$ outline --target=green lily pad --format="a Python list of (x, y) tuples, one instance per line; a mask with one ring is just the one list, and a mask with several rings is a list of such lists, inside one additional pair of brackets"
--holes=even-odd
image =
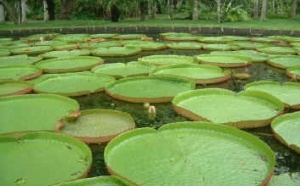
[(34, 46), (52, 46), (65, 45), (66, 43), (67, 42), (52, 40), (48, 41), (42, 41), (36, 42), (35, 41)]
[(100, 75), (89, 73), (68, 73), (66, 74), (59, 74), (53, 75), (47, 78), (42, 78), (42, 80), (35, 83), (34, 87), (34, 91), (40, 93), (47, 93), (58, 94), (66, 96), (80, 96), (98, 92), (103, 91), (105, 86), (109, 83), (116, 81), (113, 77), (105, 75)]
[(130, 131), (120, 135), (107, 144), (104, 154), (104, 159), (110, 173), (121, 177), (129, 181), (135, 185), (145, 185), (149, 186), (166, 185), (207, 185), (211, 186), (230, 185), (263, 185), (268, 182), (273, 172), (275, 161), (274, 153), (267, 144), (250, 134), (234, 128), (225, 126), (208, 123), (192, 122), (166, 124), (157, 130), (150, 128), (142, 128)]
[(25, 94), (31, 92), (33, 88), (32, 84), (28, 83), (29, 82), (19, 81), (8, 81), (6, 82), (0, 82), (0, 97), (3, 96), (8, 96), (12, 95)]
[(247, 58), (251, 58), (251, 62), (265, 62), (270, 57), (266, 54), (265, 54), (252, 50), (239, 50), (235, 51), (214, 51), (209, 54), (216, 55), (227, 55), (232, 56), (232, 55), (236, 56), (247, 57)]
[(255, 91), (245, 91), (238, 94), (226, 89), (214, 88), (202, 89), (189, 91), (176, 95), (172, 101), (174, 109), (177, 113), (193, 120), (201, 120), (233, 126), (240, 128), (251, 128), (265, 126), (269, 124), (273, 118), (279, 115), (283, 110), (283, 104), (276, 98), (266, 93)]
[(0, 67), (8, 66), (23, 65), (30, 65), (35, 63), (43, 59), (41, 58), (43, 57), (30, 57), (26, 55), (16, 55), (12, 56), (0, 57)]
[(135, 55), (141, 52), (142, 51), (140, 47), (136, 47), (127, 46), (123, 47), (118, 47), (100, 48), (100, 47), (91, 51), (92, 55), (96, 56), (105, 57), (122, 57)]
[(251, 37), (250, 40), (254, 42), (270, 43), (274, 43), (278, 42), (278, 39), (269, 37)]
[(285, 173), (278, 175), (273, 176), (267, 185), (268, 186), (299, 186), (300, 184), (300, 173), (298, 172), (296, 173)]
[(8, 56), (12, 53), (7, 49), (0, 49), (0, 57), (4, 56)]
[(74, 50), (78, 48), (78, 45), (76, 44), (72, 44), (68, 43), (70, 44), (56, 45), (54, 45), (52, 46), (54, 50), (59, 50), (57, 51), (64, 50)]
[(188, 33), (168, 32), (166, 33), (161, 33), (160, 35), (164, 40), (171, 41), (197, 41), (198, 36)]
[(300, 80), (300, 66), (295, 66), (297, 67), (292, 67), (288, 68), (286, 72), (287, 74), (290, 78)]
[(13, 55), (27, 54), (28, 55), (36, 55), (51, 51), (53, 50), (53, 48), (49, 46), (34, 46), (30, 47), (26, 47), (16, 48), (10, 50)]
[(202, 54), (194, 57), (202, 64), (209, 64), (218, 66), (223, 67), (241, 67), (249, 65), (251, 61), (251, 58), (244, 57), (232, 55), (220, 55), (206, 54)]
[(77, 115), (79, 111), (79, 104), (75, 100), (63, 96), (46, 94), (26, 94), (24, 95), (12, 96), (4, 97), (0, 98), (0, 115), (1, 121), (0, 134), (7, 133), (19, 132), (28, 131), (36, 131), (45, 130), (54, 131), (56, 122), (61, 118), (65, 116), (72, 115)]
[(125, 77), (141, 75), (147, 75), (153, 67), (153, 65), (142, 63), (135, 61), (131, 61), (133, 62), (123, 63), (110, 63), (101, 65), (93, 68), (92, 71), (93, 72), (99, 74), (105, 74), (113, 76), (117, 78), (121, 78)]
[(198, 50), (202, 49), (202, 46), (203, 44), (195, 42), (174, 42), (170, 43), (167, 43), (167, 47), (171, 49), (182, 50)]
[(233, 41), (233, 39), (228, 37), (220, 36), (214, 36), (216, 37), (211, 36), (205, 37), (201, 36), (203, 37), (198, 37), (198, 41), (206, 43), (217, 43), (217, 44), (221, 43), (225, 43)]
[(115, 176), (99, 176), (95, 177), (76, 180), (75, 181), (65, 182), (60, 184), (54, 185), (57, 186), (128, 186), (126, 183), (119, 178)]
[(89, 37), (89, 35), (87, 34), (66, 34), (62, 35), (59, 35), (54, 38), (54, 40), (62, 41), (65, 42), (74, 43), (78, 43), (83, 41)]
[(0, 172), (0, 184), (3, 185), (51, 185), (62, 182), (77, 179), (86, 176), (92, 162), (92, 155), (90, 149), (83, 143), (70, 137), (53, 133), (33, 133), (29, 134), (26, 134), (18, 138), (6, 137), (0, 137), (0, 161), (1, 165)]
[(220, 67), (208, 65), (188, 64), (182, 64), (178, 65), (170, 65), (166, 66), (158, 67), (151, 71), (151, 75), (175, 76), (189, 79), (189, 80), (193, 81), (197, 84), (206, 84), (217, 83), (225, 81), (229, 79), (230, 77), (230, 72), (228, 71), (223, 71)]
[(108, 33), (104, 34), (93, 34), (88, 37), (93, 38), (97, 38), (112, 39), (114, 37), (118, 36), (118, 34), (114, 33)]
[(76, 50), (64, 51), (66, 50), (60, 51), (55, 51), (47, 52), (41, 55), (44, 58), (52, 58), (65, 57), (82, 56), (86, 56), (90, 55), (90, 51), (86, 49), (81, 49), (83, 50)]
[(276, 138), (281, 142), (292, 149), (299, 153), (300, 153), (300, 139), (299, 135), (300, 129), (300, 111), (292, 113), (282, 115), (276, 118), (272, 121), (271, 126)]
[(253, 82), (246, 85), (245, 88), (247, 90), (252, 90), (261, 91), (269, 94), (275, 97), (281, 101), (287, 108), (300, 109), (300, 83), (292, 82), (286, 82), (282, 84), (272, 81), (256, 81), (258, 82)]
[(133, 77), (121, 79), (107, 86), (105, 90), (107, 94), (114, 98), (130, 102), (141, 103), (147, 102), (152, 103), (170, 102), (174, 96), (181, 92), (194, 89), (195, 87), (194, 83), (186, 80), (172, 77), (160, 77), (153, 76), (149, 77)]
[(231, 46), (232, 45), (236, 46), (242, 49), (252, 50), (256, 50), (258, 48), (273, 46), (267, 43), (254, 42), (248, 41), (233, 41), (235, 42), (231, 42)]
[(98, 143), (107, 142), (111, 140), (116, 136), (128, 130), (135, 128), (135, 124), (134, 120), (131, 115), (127, 114), (127, 113), (115, 110), (101, 109), (93, 109), (87, 110), (82, 111), (80, 116), (75, 119), (70, 119), (67, 117), (61, 120), (57, 125), (57, 131), (67, 135), (69, 135), (79, 139), (82, 141), (89, 143)]
[(82, 43), (78, 44), (80, 45), (80, 48), (89, 49), (105, 48), (114, 47), (121, 47), (123, 46), (122, 42), (118, 41), (102, 41), (104, 42), (90, 43)]
[(20, 40), (26, 42), (30, 42), (44, 40), (50, 40), (54, 38), (56, 36), (60, 34), (56, 33), (45, 33), (43, 34), (35, 34), (25, 37), (20, 38)]
[(265, 47), (255, 49), (261, 52), (269, 54), (284, 55), (290, 55), (297, 54), (296, 50), (290, 47), (274, 46), (270, 47)]
[(167, 48), (166, 44), (165, 43), (149, 41), (135, 40), (126, 40), (126, 41), (122, 43), (126, 46), (133, 47), (138, 47), (142, 49), (143, 51), (147, 51), (160, 50)]
[(290, 56), (281, 56), (270, 58), (267, 62), (269, 65), (279, 68), (287, 69), (286, 68), (297, 66), (300, 66), (300, 57), (296, 55), (292, 55)]
[(29, 66), (29, 65), (27, 66), (11, 66), (1, 67), (0, 65), (0, 81), (5, 80), (26, 80), (35, 78), (41, 75), (42, 74), (42, 70), (34, 66)]
[(149, 55), (151, 56), (146, 56), (138, 59), (139, 61), (150, 64), (159, 66), (162, 65), (182, 64), (187, 64), (196, 63), (196, 62), (192, 56), (178, 55)]
[(114, 37), (113, 38), (113, 39), (124, 40), (131, 40), (142, 39), (144, 37), (148, 37), (144, 34), (123, 34), (121, 35), (117, 35)]
[(104, 61), (102, 58), (93, 56), (73, 56), (75, 57), (63, 58), (57, 58), (40, 61), (41, 62), (36, 63), (36, 66), (40, 68), (45, 72), (50, 73), (55, 73), (74, 72), (88, 70), (96, 66), (104, 63)]
[(230, 44), (203, 44), (202, 46), (204, 50), (208, 50), (213, 51), (217, 50), (218, 51), (224, 51), (235, 50), (239, 49), (238, 47)]

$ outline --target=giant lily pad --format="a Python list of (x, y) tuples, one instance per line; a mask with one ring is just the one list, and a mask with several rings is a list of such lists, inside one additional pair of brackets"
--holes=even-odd
[(83, 41), (88, 38), (89, 35), (87, 34), (65, 34), (63, 35), (59, 35), (54, 38), (54, 40), (63, 41), (63, 42), (78, 43)]
[(198, 84), (204, 84), (217, 83), (225, 81), (229, 79), (230, 77), (230, 72), (228, 71), (223, 71), (220, 67), (208, 65), (187, 64), (181, 64), (179, 65), (171, 65), (159, 67), (151, 71), (152, 76), (153, 75), (171, 75), (184, 78), (187, 78), (194, 82)]
[(0, 80), (26, 80), (34, 78), (39, 76), (42, 74), (42, 70), (34, 66), (29, 66), (29, 65), (27, 66), (14, 66), (0, 67)]
[(25, 95), (12, 96), (4, 97), (0, 98), (0, 116), (1, 120), (0, 133), (8, 133), (28, 131), (38, 131), (43, 130), (54, 131), (56, 122), (61, 118), (65, 116), (72, 115), (78, 115), (79, 108), (79, 104), (75, 100), (65, 97), (56, 95), (44, 94), (27, 94)]
[(284, 55), (295, 54), (297, 53), (296, 50), (290, 47), (274, 46), (270, 47), (266, 47), (258, 48), (256, 50), (260, 51), (258, 52), (263, 52), (269, 54)]
[(225, 44), (203, 44), (203, 49), (206, 50), (215, 51), (213, 50), (220, 51), (224, 51), (235, 50), (240, 49), (237, 46), (229, 44), (225, 43), (227, 44), (223, 43)]
[(47, 52), (41, 55), (42, 57), (47, 58), (52, 58), (65, 57), (82, 56), (86, 56), (90, 55), (90, 51), (86, 49), (81, 49), (83, 50), (79, 50), (63, 51), (65, 50), (61, 51), (55, 51)]
[(113, 39), (124, 40), (131, 40), (142, 39), (142, 38), (147, 36), (144, 34), (124, 34), (120, 35), (116, 35), (114, 38), (113, 36)]
[(198, 37), (198, 41), (206, 43), (225, 43), (233, 41), (233, 39), (228, 37), (220, 36), (214, 36), (216, 37), (210, 36), (205, 37), (201, 36), (203, 37)]
[(53, 47), (47, 46), (32, 46), (34, 47), (29, 47), (15, 48), (10, 50), (13, 55), (25, 54), (30, 55), (35, 55), (40, 54), (54, 50), (51, 48)]
[(147, 56), (140, 58), (139, 57), (139, 61), (154, 65), (160, 66), (161, 65), (181, 64), (194, 63), (196, 63), (193, 57), (192, 56), (176, 55), (149, 55), (151, 56)]
[(245, 91), (236, 95), (235, 93), (229, 90), (217, 88), (209, 88), (203, 89), (189, 91), (176, 95), (172, 102), (176, 112), (184, 116), (193, 120), (202, 120), (234, 126), (241, 128), (251, 128), (264, 126), (269, 124), (273, 118), (280, 114), (283, 110), (283, 104), (276, 98), (266, 93), (254, 91)]
[(155, 103), (166, 102), (170, 102), (174, 96), (181, 92), (189, 90), (194, 89), (195, 85), (192, 82), (182, 79), (170, 77), (159, 77), (153, 76), (151, 77), (133, 77), (121, 79), (111, 84), (106, 87), (106, 93), (115, 98), (118, 99), (130, 102), (145, 103), (143, 102)]
[(273, 46), (267, 43), (254, 42), (246, 41), (234, 41), (236, 42), (231, 42), (231, 45), (234, 45), (242, 49), (254, 50), (258, 48)]
[(3, 185), (51, 185), (62, 182), (76, 179), (82, 177), (87, 176), (92, 160), (92, 155), (90, 149), (83, 143), (70, 137), (53, 133), (33, 133), (24, 135), (16, 139), (9, 137), (0, 137), (0, 161), (1, 165), (0, 170), (0, 184)]
[(0, 67), (8, 66), (23, 65), (28, 65), (33, 64), (43, 59), (41, 58), (43, 57), (29, 57), (26, 55), (16, 55), (12, 56), (0, 57)]
[(141, 48), (139, 47), (126, 46), (124, 47), (112, 47), (106, 48), (100, 47), (91, 51), (92, 55), (96, 56), (107, 57), (119, 57), (130, 56), (135, 55), (141, 52)]
[(269, 64), (275, 67), (280, 68), (286, 69), (287, 68), (296, 66), (300, 66), (300, 57), (296, 55), (292, 55), (290, 56), (280, 56), (271, 58), (266, 62)]
[(123, 63), (110, 63), (101, 65), (93, 68), (92, 71), (93, 72), (99, 74), (105, 74), (113, 76), (117, 78), (140, 75), (147, 75), (153, 67), (153, 65), (132, 61), (133, 62)]
[(85, 95), (98, 92), (103, 91), (105, 86), (109, 83), (110, 83), (116, 80), (113, 77), (105, 75), (100, 75), (89, 73), (69, 73), (65, 74), (61, 74), (51, 75), (47, 78), (42, 78), (42, 80), (37, 82), (34, 86), (34, 91), (40, 93), (50, 93), (63, 95), (68, 96), (78, 96)]
[(198, 37), (199, 36), (194, 35), (190, 33), (186, 33), (182, 32), (183, 33), (173, 32), (169, 32), (165, 33), (161, 33), (160, 35), (164, 40), (173, 41), (196, 41)]
[(222, 67), (240, 67), (249, 65), (251, 61), (251, 58), (250, 58), (238, 56), (231, 55), (233, 56), (227, 55), (219, 55), (207, 54), (204, 54), (196, 56), (196, 58), (199, 62), (203, 64), (207, 64), (216, 65)]
[(28, 83), (29, 82), (19, 81), (7, 81), (5, 82), (0, 82), (0, 97), (3, 96), (15, 95), (20, 94), (25, 94), (31, 92), (33, 88), (32, 84)]
[(252, 135), (237, 129), (230, 127), (208, 123), (192, 122), (183, 122), (181, 123), (174, 123), (165, 125), (157, 130), (150, 128), (141, 128), (124, 133), (109, 142), (105, 149), (104, 156), (105, 162), (110, 173), (117, 175), (129, 181), (135, 185), (145, 185), (149, 186), (166, 185), (208, 185), (212, 186), (229, 185), (245, 185), (249, 186), (258, 185), (265, 185), (272, 176), (275, 163), (275, 158), (274, 154), (267, 144)]
[(289, 107), (295, 109), (300, 109), (300, 83), (290, 82), (288, 82), (281, 84), (277, 82), (269, 81), (260, 81), (256, 82), (250, 83), (245, 86), (246, 90), (255, 90), (265, 92), (277, 98), (283, 103), (285, 104), (285, 107)]
[(273, 176), (267, 185), (268, 186), (299, 186), (300, 184), (300, 173), (298, 172), (294, 173), (285, 173), (278, 175)]
[(0, 57), (4, 56), (8, 56), (12, 53), (7, 49), (0, 49)]
[(288, 68), (286, 72), (289, 77), (295, 79), (300, 80), (300, 66), (296, 66), (298, 67), (292, 67)]
[(276, 138), (281, 142), (297, 152), (300, 153), (300, 139), (299, 135), (300, 129), (300, 112), (296, 112), (292, 113), (286, 114), (280, 116), (276, 118), (272, 121), (271, 126)]
[(228, 55), (233, 56), (231, 55), (245, 57), (250, 58), (252, 62), (265, 62), (270, 57), (266, 54), (265, 54), (252, 50), (239, 50), (235, 51), (214, 51), (209, 54), (216, 55)]
[(170, 43), (167, 43), (168, 48), (172, 49), (181, 50), (200, 50), (202, 48), (202, 44), (201, 43), (193, 42), (174, 42)]
[(76, 180), (75, 181), (65, 182), (54, 186), (129, 186), (123, 182), (125, 181), (121, 181), (121, 179), (115, 176), (99, 176), (97, 177), (88, 178)]
[(75, 72), (87, 70), (91, 69), (93, 67), (104, 63), (103, 59), (99, 57), (89, 56), (73, 56), (75, 57), (63, 58), (57, 58), (40, 61), (41, 62), (36, 63), (36, 65), (48, 73), (58, 73), (71, 72)]
[(126, 41), (122, 43), (126, 46), (137, 47), (141, 48), (143, 51), (147, 51), (160, 50), (167, 48), (166, 44), (159, 42), (148, 41), (134, 40), (126, 40)]
[(133, 118), (127, 113), (115, 110), (99, 109), (93, 109), (91, 110), (86, 110), (82, 111), (80, 116), (75, 119), (72, 118), (71, 120), (67, 117), (61, 120), (57, 125), (57, 131), (77, 138), (85, 142), (90, 143), (94, 143), (107, 142), (109, 141), (119, 134), (131, 129), (135, 128), (135, 123)]

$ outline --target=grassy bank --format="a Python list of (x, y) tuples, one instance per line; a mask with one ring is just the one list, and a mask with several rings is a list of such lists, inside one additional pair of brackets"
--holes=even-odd
[(108, 20), (70, 20), (60, 21), (62, 20), (43, 22), (45, 21), (33, 21), (29, 20), (28, 22), (18, 25), (10, 22), (0, 23), (0, 30), (14, 30), (35, 29), (58, 28), (66, 28), (89, 27), (104, 27), (102, 26), (111, 27), (118, 27), (143, 26), (147, 26), (170, 27), (168, 26), (181, 27), (195, 26), (204, 27), (213, 27), (236, 28), (249, 28), (283, 30), (300, 30), (300, 18), (299, 16), (296, 20), (286, 19), (269, 19), (265, 21), (254, 21), (254, 20), (239, 22), (227, 22), (219, 24), (215, 21), (208, 21), (202, 20), (198, 21), (186, 20), (179, 20), (159, 19), (143, 21), (136, 19), (121, 20), (120, 22), (114, 23)]

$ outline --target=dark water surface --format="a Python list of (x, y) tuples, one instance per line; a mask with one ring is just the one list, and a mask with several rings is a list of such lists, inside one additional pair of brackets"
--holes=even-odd
[[(158, 128), (167, 123), (183, 121), (187, 121), (187, 119), (179, 115), (173, 111), (171, 103), (157, 104), (152, 104), (156, 106), (157, 114), (154, 119), (150, 119), (146, 110), (142, 104), (132, 103), (116, 100), (110, 97), (103, 92), (100, 93), (74, 98), (80, 103), (82, 111), (84, 109), (100, 108), (121, 110), (132, 115), (135, 120), (137, 127), (149, 127)], [(300, 172), (300, 155), (283, 145), (274, 138), (270, 126), (252, 129), (243, 129), (246, 131), (251, 133), (266, 142), (276, 154), (276, 161), (275, 174), (290, 172), (291, 173), (296, 172)], [(209, 85), (206, 86), (202, 85), (197, 86), (198, 89), (212, 87), (216, 87), (228, 89), (238, 92), (242, 90), (247, 83), (260, 80), (274, 80), (278, 82), (284, 82), (288, 80), (284, 71), (270, 66), (264, 63), (255, 63), (250, 66), (241, 68), (230, 69), (236, 72), (246, 72), (251, 74), (251, 78), (247, 80), (242, 80), (232, 79), (224, 83)], [(94, 144), (90, 146), (93, 152), (93, 156), (94, 158), (91, 172), (89, 173), (89, 177), (108, 174), (108, 173), (105, 167), (103, 155), (105, 144)], [(137, 60), (137, 58), (147, 55), (158, 54), (176, 54), (193, 55), (202, 54), (197, 51), (184, 51), (164, 50), (159, 52), (145, 52), (134, 57), (116, 58), (104, 58), (106, 63), (123, 62), (127, 62)]]

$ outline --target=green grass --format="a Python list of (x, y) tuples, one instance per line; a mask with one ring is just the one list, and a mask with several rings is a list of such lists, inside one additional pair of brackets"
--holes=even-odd
[(104, 27), (102, 26), (111, 27), (116, 27), (147, 26), (151, 26), (166, 27), (170, 26), (175, 27), (190, 26), (209, 27), (244, 28), (272, 29), (289, 30), (300, 30), (300, 18), (299, 16), (296, 20), (288, 19), (269, 19), (265, 21), (254, 21), (254, 20), (239, 22), (227, 22), (219, 24), (214, 20), (201, 20), (197, 21), (187, 20), (170, 20), (165, 18), (143, 21), (143, 22), (138, 19), (131, 19), (121, 20), (120, 22), (114, 23), (108, 20), (62, 20), (43, 22), (45, 21), (33, 21), (31, 20), (25, 23), (18, 25), (10, 22), (0, 23), (0, 30), (12, 30), (35, 29), (60, 28), (67, 28), (90, 27)]

